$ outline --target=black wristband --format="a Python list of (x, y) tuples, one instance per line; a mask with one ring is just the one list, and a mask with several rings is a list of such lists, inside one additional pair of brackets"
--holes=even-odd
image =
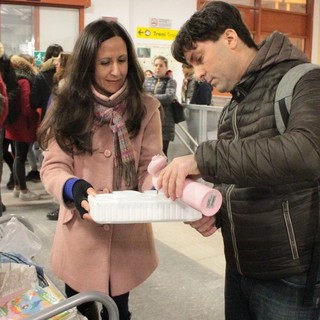
[(79, 180), (75, 182), (72, 188), (72, 192), (75, 205), (75, 206), (79, 212), (79, 213), (82, 219), (85, 213), (88, 213), (88, 211), (84, 209), (81, 205), (81, 203), (83, 200), (87, 200), (88, 196), (87, 190), (91, 187), (92, 187), (92, 185), (86, 181), (82, 179), (79, 179)]

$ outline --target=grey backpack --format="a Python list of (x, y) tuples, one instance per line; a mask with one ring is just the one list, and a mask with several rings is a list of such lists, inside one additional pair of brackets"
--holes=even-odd
[(312, 70), (320, 67), (320, 65), (309, 63), (304, 63), (294, 67), (287, 72), (283, 77), (279, 83), (276, 92), (274, 105), (274, 109), (276, 124), (278, 130), (282, 135), (286, 129), (287, 124), (290, 113), (292, 96), (296, 85), (300, 78), (308, 72)]

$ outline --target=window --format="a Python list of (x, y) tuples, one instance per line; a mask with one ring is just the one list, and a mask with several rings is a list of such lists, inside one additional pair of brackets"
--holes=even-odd
[(0, 7), (1, 20), (0, 34), (0, 38), (5, 48), (5, 50), (8, 55), (20, 53), (27, 53), (33, 55), (35, 42), (34, 34), (34, 30), (33, 7), (29, 6), (15, 5), (8, 5), (2, 4)]
[[(259, 1), (243, 0), (232, 0), (228, 2), (238, 7), (241, 14), (251, 32), (256, 43), (259, 43), (274, 31), (279, 31), (285, 33), (298, 48), (305, 52), (308, 57), (311, 58), (312, 38), (312, 30), (313, 26), (311, 17), (313, 17), (314, 0), (263, 0)], [(198, 9), (205, 3), (211, 1), (201, 0), (197, 0)]]

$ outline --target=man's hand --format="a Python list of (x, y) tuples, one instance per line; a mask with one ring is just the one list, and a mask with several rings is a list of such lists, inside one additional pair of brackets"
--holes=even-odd
[(201, 219), (193, 222), (185, 222), (185, 223), (190, 225), (190, 226), (198, 231), (202, 236), (207, 237), (212, 235), (217, 229), (215, 225), (216, 218), (214, 217), (216, 216), (203, 216)]
[(195, 160), (194, 155), (186, 155), (188, 156), (177, 157), (172, 160), (160, 173), (157, 180), (157, 189), (162, 191), (165, 195), (173, 200), (177, 199), (182, 197), (184, 182), (187, 176), (194, 175), (199, 175), (199, 171)]

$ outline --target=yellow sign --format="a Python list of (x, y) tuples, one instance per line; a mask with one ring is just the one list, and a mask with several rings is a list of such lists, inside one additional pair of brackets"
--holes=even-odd
[(137, 27), (136, 32), (136, 37), (138, 38), (151, 39), (170, 40), (174, 40), (179, 30), (166, 29), (158, 28), (141, 27)]

